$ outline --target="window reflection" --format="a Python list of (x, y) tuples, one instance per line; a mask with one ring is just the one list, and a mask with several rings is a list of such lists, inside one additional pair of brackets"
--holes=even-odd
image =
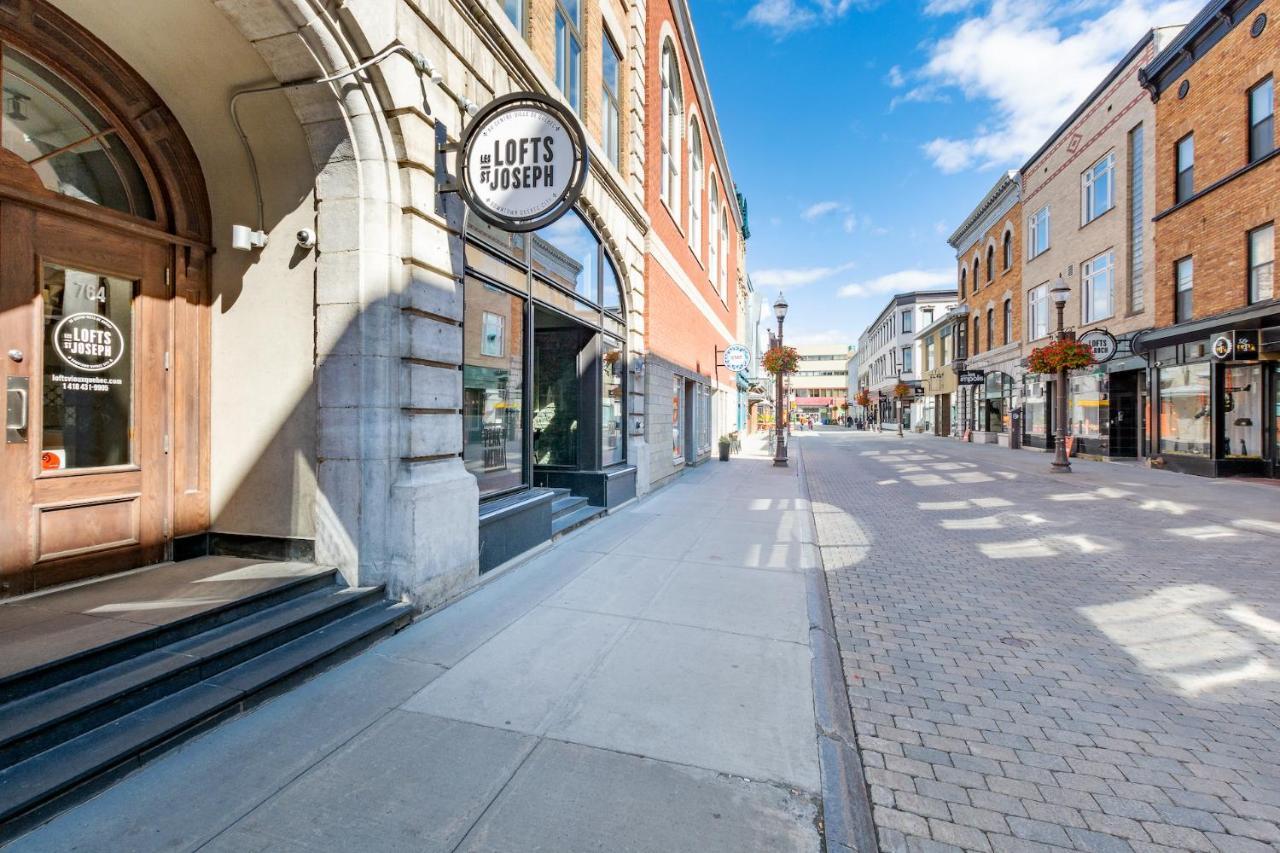
[(1164, 453), (1210, 456), (1210, 366), (1207, 362), (1159, 369), (1159, 452)]
[(570, 212), (554, 223), (534, 233), (532, 244), (532, 265), (534, 269), (593, 303), (599, 304), (597, 265), (600, 246), (599, 241), (578, 214)]
[(621, 343), (607, 338), (603, 338), (601, 418), (602, 444), (602, 466), (618, 464), (623, 461), (624, 450), (623, 439), (625, 358)]
[(1223, 374), (1223, 391), (1222, 408), (1224, 420), (1223, 439), (1224, 443), (1223, 456), (1238, 458), (1260, 458), (1262, 454), (1262, 425), (1260, 415), (1262, 402), (1261, 369), (1259, 365), (1225, 367)]
[(523, 412), (524, 300), (500, 289), (468, 278), (465, 287), (463, 399), (465, 468), (476, 476), (482, 498), (523, 484)]
[(619, 314), (623, 311), (622, 294), (618, 275), (611, 261), (606, 257), (602, 267), (603, 280), (602, 285), (602, 299), (604, 308)]
[(147, 218), (154, 218), (154, 210), (142, 173), (129, 150), (107, 120), (78, 91), (45, 66), (7, 46), (3, 49), (3, 116), (0, 120), (0, 135), (5, 148), (26, 160), (48, 189), (73, 198)]

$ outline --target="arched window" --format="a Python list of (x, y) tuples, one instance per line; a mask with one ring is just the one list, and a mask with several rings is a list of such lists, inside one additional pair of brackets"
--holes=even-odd
[(993, 281), (994, 265), (994, 245), (989, 245), (987, 249), (986, 258), (986, 278), (988, 282)]
[(729, 221), (726, 202), (720, 213), (720, 251), (721, 259), (719, 288), (722, 296), (727, 294), (729, 260), (730, 256)]
[(711, 177), (708, 193), (709, 197), (708, 206), (709, 214), (708, 221), (709, 225), (708, 234), (708, 278), (719, 291), (720, 287), (720, 262), (719, 241), (717, 233), (719, 217), (719, 196), (718, 187), (714, 173)]
[(1011, 339), (1012, 329), (1012, 306), (1011, 299), (1004, 300), (1003, 323), (1003, 332), (1002, 339), (1004, 344), (1009, 344)]
[(980, 275), (980, 261), (976, 256), (973, 263), (972, 288), (975, 293), (979, 287)]
[(1002, 251), (1003, 257), (1003, 268), (1006, 272), (1011, 268), (1013, 261), (1012, 235), (1010, 231), (1006, 230), (1004, 234)]
[(974, 316), (973, 329), (972, 354), (976, 355), (980, 350), (980, 316)]
[(690, 246), (697, 257), (702, 257), (703, 189), (703, 152), (700, 133), (695, 121), (690, 123), (689, 144), (689, 156), (690, 172), (687, 222), (689, 231), (688, 236)]
[(683, 123), (683, 104), (679, 68), (672, 42), (668, 39), (663, 46), (660, 66), (662, 109), (661, 145), (661, 194), (674, 216), (679, 217), (680, 160), (682, 151), (680, 140)]
[(66, 196), (147, 219), (155, 219), (155, 209), (144, 175), (120, 132), (77, 88), (46, 66), (6, 45), (3, 50), (3, 75), (4, 109), (2, 123), (3, 147), (27, 163), (47, 189)]
[(966, 288), (967, 268), (962, 268), (960, 272), (959, 291), (959, 297), (962, 301), (966, 295)]
[(988, 349), (993, 348), (995, 340), (994, 329), (994, 310), (989, 308), (986, 315), (986, 335), (988, 343)]

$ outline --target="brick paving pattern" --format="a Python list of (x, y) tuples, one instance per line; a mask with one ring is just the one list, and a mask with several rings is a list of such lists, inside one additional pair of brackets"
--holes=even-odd
[(826, 432), (804, 436), (801, 449), (829, 585), (850, 698), (882, 849), (889, 851), (1224, 851), (1280, 851), (1280, 488), (1206, 480), (1130, 466), (1081, 463), (1075, 475), (1049, 475), (1048, 456), (927, 437)]

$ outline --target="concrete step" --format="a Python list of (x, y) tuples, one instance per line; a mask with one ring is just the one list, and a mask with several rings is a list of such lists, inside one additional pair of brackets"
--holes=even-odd
[(52, 816), (56, 812), (81, 800), (153, 756), (218, 721), (243, 710), (298, 679), (336, 661), (410, 622), (412, 611), (408, 605), (381, 601), (341, 615), (322, 626), (140, 707), (12, 765), (0, 770), (0, 844)]
[(552, 535), (556, 536), (570, 531), (605, 513), (606, 508), (586, 505), (585, 499), (581, 499), (584, 504), (575, 509), (557, 517), (553, 515), (552, 526)]

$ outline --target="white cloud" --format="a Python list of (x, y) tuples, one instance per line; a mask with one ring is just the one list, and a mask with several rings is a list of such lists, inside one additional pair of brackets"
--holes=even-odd
[(857, 224), (857, 218), (855, 214), (850, 213), (845, 216), (842, 223), (842, 227), (845, 233), (852, 234), (856, 230)]
[(779, 268), (762, 270), (751, 273), (752, 282), (758, 287), (779, 288), (798, 287), (820, 281), (849, 270), (856, 265), (852, 262), (834, 266), (825, 266), (802, 268)]
[[(951, 35), (931, 46), (929, 60), (915, 75), (924, 81), (923, 88), (956, 88), (969, 100), (991, 102), (991, 119), (976, 123), (968, 136), (935, 138), (923, 146), (924, 152), (942, 172), (1012, 165), (1036, 149), (1105, 76), (1124, 53), (1152, 26), (1186, 22), (1201, 6), (1200, 0), (1112, 0), (1101, 13), (1081, 20), (1080, 10), (1097, 11), (1099, 3), (1092, 0), (1070, 4), (1052, 3), (1047, 0), (993, 0), (986, 13), (966, 18)], [(926, 8), (960, 10), (960, 0), (935, 0)]]
[(924, 12), (927, 15), (939, 16), (968, 10), (970, 8), (975, 5), (976, 0), (929, 0), (925, 7)]
[(878, 5), (879, 0), (756, 0), (746, 15), (747, 22), (772, 31), (779, 37), (816, 25), (833, 23), (855, 9), (867, 9)]
[(887, 72), (885, 80), (886, 84), (893, 88), (902, 88), (906, 83), (906, 79), (899, 65), (894, 65)]
[(802, 217), (807, 221), (813, 221), (834, 212), (844, 209), (844, 206), (840, 202), (828, 200), (815, 203), (811, 205), (802, 212)]
[(838, 292), (838, 297), (853, 298), (944, 287), (954, 285), (955, 273), (950, 269), (908, 269), (891, 273), (869, 280), (843, 285)]

